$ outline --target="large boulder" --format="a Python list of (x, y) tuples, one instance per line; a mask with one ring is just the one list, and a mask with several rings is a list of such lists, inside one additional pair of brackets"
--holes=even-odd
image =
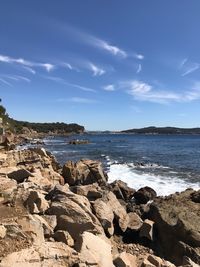
[(56, 230), (64, 230), (68, 231), (74, 240), (77, 240), (84, 231), (90, 231), (96, 233), (104, 233), (100, 223), (91, 211), (91, 207), (90, 203), (87, 198), (83, 196), (77, 195), (67, 189), (68, 187), (56, 186), (53, 191), (49, 194), (51, 198), (52, 202), (50, 207), (47, 211), (49, 215), (57, 215), (57, 225)]
[(45, 196), (41, 193), (35, 190), (31, 190), (27, 199), (25, 203), (26, 206), (30, 212), (30, 213), (43, 214), (49, 208), (49, 204), (45, 198)]
[(129, 253), (123, 252), (119, 254), (115, 257), (114, 261), (114, 265), (117, 267), (136, 267), (138, 266), (137, 261), (137, 260), (136, 256), (133, 255)]
[(192, 201), (196, 192), (192, 190), (187, 190), (181, 193), (178, 193), (165, 198), (158, 198), (152, 203), (150, 207), (150, 211), (148, 217), (155, 222), (154, 226), (155, 230), (156, 245), (159, 253), (160, 253), (173, 262), (177, 265), (181, 265), (183, 260), (184, 255), (192, 259), (191, 260), (200, 265), (200, 208), (199, 203)]
[(139, 231), (143, 224), (143, 222), (141, 218), (134, 212), (130, 212), (129, 214), (128, 212), (129, 219), (128, 228), (131, 230), (135, 231)]
[(137, 192), (133, 189), (129, 187), (128, 186), (126, 183), (120, 180), (118, 180), (114, 181), (114, 182), (110, 184), (112, 192), (115, 194), (118, 199), (122, 199), (126, 201), (128, 201), (132, 199), (134, 195), (135, 192)]
[(84, 185), (76, 186), (72, 186), (71, 185), (70, 190), (76, 194), (84, 196), (88, 198), (90, 200), (88, 201), (93, 201), (97, 199), (102, 197), (103, 195), (103, 191), (97, 183), (93, 183), (95, 184)]
[(0, 264), (0, 267), (12, 267), (10, 266), (17, 267), (48, 267), (52, 266), (57, 267), (71, 267), (75, 264), (79, 262), (79, 257), (76, 251), (65, 244), (61, 242), (45, 242), (40, 245), (34, 245), (29, 248), (20, 250), (20, 251), (12, 253), (3, 258)]
[(149, 200), (153, 200), (157, 195), (157, 193), (151, 188), (146, 186), (146, 187), (141, 188), (137, 191), (133, 195), (136, 200), (137, 203), (140, 204), (146, 204)]
[(66, 162), (62, 170), (62, 176), (64, 177), (66, 184), (67, 182), (70, 186), (77, 185), (86, 185), (94, 183), (102, 184), (106, 184), (106, 183), (108, 179), (107, 175), (104, 173), (101, 162), (97, 161), (89, 160), (81, 160), (75, 163), (71, 161)]
[(89, 232), (84, 232), (81, 236), (80, 240), (76, 245), (76, 250), (80, 253), (80, 257), (82, 262), (86, 262), (87, 264), (86, 266), (110, 267), (114, 267), (112, 257), (111, 250), (111, 246), (108, 241), (106, 241), (100, 237), (93, 234)]

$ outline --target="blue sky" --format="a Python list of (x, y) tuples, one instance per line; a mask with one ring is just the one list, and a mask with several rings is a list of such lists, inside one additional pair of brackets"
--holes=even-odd
[(75, 0), (71, 1), (59, 0), (22, 0), (14, 1), (0, 1), (0, 95), (9, 114), (16, 119), (40, 122), (46, 121), (51, 122), (55, 121), (74, 122), (84, 125), (88, 130), (119, 130), (143, 127), (152, 125), (161, 126), (195, 127), (200, 125), (200, 0), (164, 0), (141, 1), (129, 0), (125, 1), (107, 0)]

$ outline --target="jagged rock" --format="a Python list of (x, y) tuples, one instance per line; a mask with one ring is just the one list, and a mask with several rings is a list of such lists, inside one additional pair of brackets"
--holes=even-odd
[[(38, 215), (39, 214), (35, 214), (31, 216), (36, 220), (40, 222), (43, 228), (44, 236), (45, 238), (49, 238), (54, 232), (55, 227), (56, 225), (55, 223), (52, 225), (50, 220), (48, 220), (47, 221), (43, 215), (43, 217)], [(56, 216), (53, 216), (54, 217), (55, 217), (55, 222), (57, 222), (56, 217)], [(49, 216), (49, 217), (53, 217), (51, 216)], [(50, 221), (50, 224), (49, 222)]]
[(148, 217), (155, 222), (156, 238), (156, 243), (159, 250), (164, 256), (177, 265), (181, 265), (182, 263), (183, 256), (186, 256), (196, 263), (200, 265), (200, 226), (199, 222), (200, 216), (200, 208), (199, 203), (196, 203), (191, 200), (191, 194), (195, 193), (195, 191), (191, 189), (192, 190), (187, 190), (181, 193), (178, 193), (165, 198), (159, 198), (154, 200), (150, 207), (150, 211)]
[(133, 196), (136, 191), (133, 189), (127, 186), (128, 185), (124, 182), (119, 180), (118, 180), (114, 181), (114, 182), (110, 184), (112, 192), (115, 194), (118, 199), (122, 199), (126, 201), (128, 201), (133, 198)]
[(200, 190), (197, 191), (192, 193), (191, 196), (191, 200), (196, 203), (200, 203)]
[(42, 221), (37, 218), (31, 215), (27, 215), (29, 216), (25, 216), (18, 218), (17, 222), (20, 226), (23, 232), (28, 233), (29, 233), (33, 240), (33, 243), (38, 245), (44, 242), (44, 233)]
[(112, 210), (114, 214), (114, 216), (119, 225), (119, 226), (123, 232), (125, 232), (128, 226), (129, 221), (129, 217), (127, 213), (126, 212), (125, 208), (121, 205), (115, 195), (111, 192), (110, 192), (106, 195), (105, 200), (105, 202), (109, 205)]
[(21, 183), (30, 176), (32, 176), (32, 174), (27, 170), (22, 168), (22, 169), (15, 170), (7, 174), (8, 178), (16, 180), (19, 183)]
[(133, 255), (129, 253), (123, 252), (121, 253), (115, 257), (114, 261), (113, 261), (115, 266), (118, 267), (137, 267), (138, 265), (137, 266), (137, 261), (136, 256)]
[(135, 212), (130, 212), (129, 214), (128, 212), (129, 219), (128, 228), (132, 230), (137, 231), (142, 227), (143, 221)]
[(2, 195), (7, 193), (10, 194), (11, 194), (13, 190), (17, 188), (17, 182), (15, 180), (7, 178), (7, 177), (2, 175), (1, 177), (0, 175), (0, 194), (2, 194)]
[(157, 195), (155, 191), (151, 188), (146, 186), (146, 187), (141, 188), (137, 191), (134, 193), (134, 197), (136, 200), (138, 204), (146, 204), (149, 200), (153, 200)]
[(51, 228), (53, 230), (54, 230), (57, 224), (57, 219), (56, 215), (42, 215), (41, 217), (46, 221)]
[(50, 196), (53, 201), (48, 211), (47, 210), (48, 214), (57, 216), (57, 225), (56, 230), (64, 230), (68, 231), (74, 240), (78, 239), (81, 233), (85, 231), (89, 230), (95, 233), (103, 233), (103, 229), (100, 224), (97, 218), (92, 213), (90, 204), (87, 198), (83, 196), (77, 195), (67, 190), (67, 188), (60, 186), (56, 186), (52, 193), (50, 191)]
[(199, 267), (199, 265), (195, 263), (188, 257), (184, 256), (183, 259), (182, 266), (179, 267)]
[(34, 190), (30, 191), (30, 192), (25, 204), (31, 213), (36, 213), (42, 214), (49, 208), (49, 204), (47, 200), (45, 199), (44, 195), (37, 191)]
[(152, 264), (154, 265), (152, 266), (161, 267), (175, 267), (175, 265), (169, 262), (162, 259), (161, 258), (154, 255), (149, 255), (147, 258), (148, 261)]
[(94, 211), (96, 216), (99, 220), (100, 221), (103, 228), (104, 228), (105, 232), (111, 236), (114, 234), (114, 229), (113, 224), (114, 214), (112, 208), (101, 199), (97, 199), (93, 204)]
[(6, 226), (0, 225), (0, 239), (4, 238), (6, 235), (7, 229), (4, 227)]
[(140, 229), (140, 237), (144, 237), (150, 240), (151, 241), (153, 241), (153, 234), (154, 234), (153, 230), (154, 222), (148, 219), (146, 219), (143, 223)]
[(81, 186), (76, 186), (70, 187), (70, 190), (76, 194), (81, 195), (86, 197), (91, 201), (93, 201), (97, 199), (102, 197), (103, 193), (102, 189), (101, 189), (97, 183), (95, 183), (93, 184)]
[(80, 257), (81, 261), (87, 263), (86, 267), (87, 266), (109, 267), (114, 267), (112, 257), (111, 250), (111, 246), (107, 240), (107, 242), (100, 237), (93, 234), (89, 232), (84, 232), (81, 236), (81, 237), (79, 241), (76, 245), (76, 250), (80, 253)]
[(74, 241), (69, 233), (66, 231), (58, 230), (60, 231), (56, 231), (53, 236), (53, 237), (56, 241), (65, 243), (66, 244), (71, 247), (75, 246), (74, 245)]
[(40, 245), (35, 245), (29, 248), (16, 252), (10, 254), (1, 260), (0, 267), (12, 267), (10, 266), (17, 267), (48, 267), (52, 266), (57, 267), (71, 267), (78, 262), (79, 262), (79, 257), (77, 252), (65, 244), (61, 242), (45, 242)]
[(81, 160), (75, 163), (71, 161), (66, 162), (64, 166), (63, 165), (62, 176), (64, 177), (66, 184), (67, 182), (70, 186), (77, 185), (86, 185), (94, 183), (102, 184), (106, 184), (108, 178), (106, 174), (103, 171), (101, 162), (90, 160)]

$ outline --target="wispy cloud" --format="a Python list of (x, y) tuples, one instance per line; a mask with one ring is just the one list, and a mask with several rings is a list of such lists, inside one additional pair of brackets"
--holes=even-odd
[(79, 97), (74, 97), (67, 99), (71, 102), (83, 104), (92, 104), (98, 102), (96, 100), (92, 99), (85, 98)]
[(16, 81), (23, 81), (30, 82), (32, 81), (28, 78), (23, 76), (17, 75), (4, 75), (4, 77), (6, 77), (8, 79)]
[(142, 66), (143, 65), (139, 64), (136, 72), (137, 74), (141, 72), (142, 70)]
[(25, 66), (23, 66), (23, 70), (24, 69), (33, 74), (36, 74), (36, 72), (33, 68)]
[(0, 82), (8, 86), (12, 86), (12, 84), (5, 80), (6, 79), (0, 78)]
[(61, 67), (62, 66), (69, 70), (79, 72), (81, 71), (76, 67), (75, 67), (71, 64), (66, 62), (62, 62), (64, 63), (61, 63)]
[(133, 55), (136, 59), (141, 60), (145, 59), (144, 58), (144, 55), (136, 53)]
[(121, 87), (126, 89), (126, 92), (134, 97), (134, 99), (142, 101), (155, 102), (153, 103), (167, 104), (171, 102), (188, 102), (200, 99), (200, 83), (195, 83), (190, 89), (183, 92), (182, 93), (178, 92), (160, 90), (145, 82), (137, 80), (131, 80), (133, 81), (128, 81), (121, 83)]
[(14, 58), (9, 56), (1, 55), (0, 56), (0, 62), (5, 63), (14, 64), (18, 64), (23, 66), (24, 67), (30, 67), (28, 68), (35, 67), (39, 67), (43, 68), (48, 72), (52, 71), (55, 67), (56, 66), (50, 63), (41, 63), (29, 61), (22, 58)]
[(193, 63), (190, 67), (188, 66), (186, 71), (181, 75), (184, 76), (185, 76), (199, 69), (200, 68), (200, 64), (196, 63)]
[(68, 86), (80, 89), (80, 90), (88, 92), (96, 92), (96, 90), (91, 88), (87, 87), (77, 84), (71, 83), (67, 81), (62, 78), (55, 76), (42, 76), (46, 79), (62, 84)]
[(89, 63), (88, 65), (89, 69), (93, 72), (93, 76), (100, 76), (104, 74), (105, 74), (106, 71), (103, 69), (92, 63)]
[(110, 84), (105, 86), (102, 88), (106, 91), (115, 91), (115, 86), (112, 84)]
[(185, 65), (188, 60), (188, 58), (184, 58), (181, 62), (179, 66), (180, 69)]

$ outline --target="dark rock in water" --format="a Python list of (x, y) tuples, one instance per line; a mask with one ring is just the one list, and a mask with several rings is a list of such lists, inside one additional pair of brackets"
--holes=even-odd
[(70, 186), (77, 185), (86, 185), (94, 183), (102, 184), (106, 184), (108, 179), (107, 175), (104, 172), (102, 167), (102, 163), (98, 161), (88, 160), (81, 160), (75, 163), (71, 161), (66, 162), (64, 166), (63, 165), (62, 176), (64, 177), (66, 184), (67, 182)]
[(136, 191), (133, 189), (127, 186), (128, 185), (124, 182), (119, 180), (118, 180), (114, 181), (114, 182), (110, 184), (111, 188), (111, 191), (115, 194), (118, 199), (122, 199), (126, 201), (128, 201), (133, 198), (134, 194)]
[(89, 144), (89, 140), (80, 140), (77, 139), (69, 141), (69, 144), (72, 145), (78, 145), (85, 144)]
[(193, 202), (191, 198), (195, 196), (198, 192), (191, 189), (178, 194), (174, 194), (169, 197), (165, 198), (158, 198), (154, 200), (150, 207), (149, 218), (155, 222), (154, 226), (155, 230), (155, 242), (159, 255), (162, 255), (177, 265), (182, 265), (183, 257), (186, 256), (188, 257), (197, 264), (200, 265), (200, 207), (199, 203)]
[(197, 191), (192, 193), (191, 195), (191, 199), (193, 202), (200, 203), (200, 190)]
[(137, 192), (133, 193), (135, 194), (133, 195), (136, 200), (138, 204), (146, 204), (149, 200), (153, 200), (157, 195), (157, 193), (152, 188), (145, 186), (147, 187), (140, 188)]

